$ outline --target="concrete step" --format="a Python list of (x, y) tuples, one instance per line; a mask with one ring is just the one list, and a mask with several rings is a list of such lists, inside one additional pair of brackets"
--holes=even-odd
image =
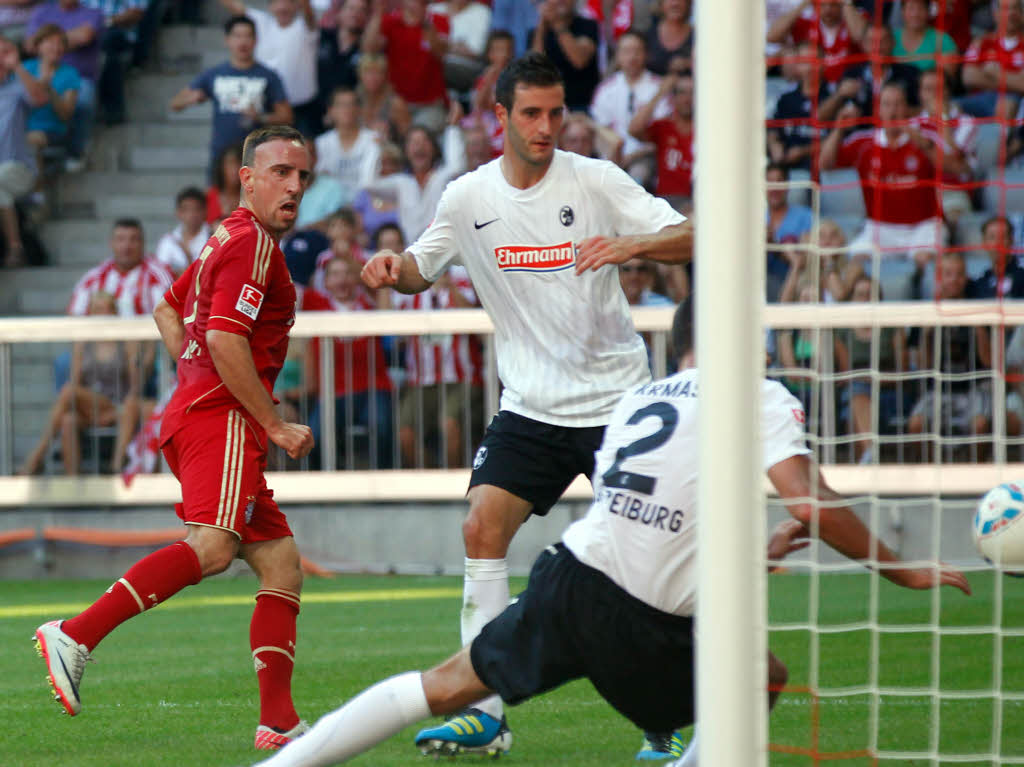
[[(203, 124), (208, 126), (212, 124), (213, 112), (212, 102), (207, 101), (201, 104), (192, 106), (184, 110), (177, 112), (171, 110), (165, 105), (158, 105), (163, 111), (156, 109), (140, 112), (138, 116), (144, 116), (148, 119), (165, 120), (174, 124), (189, 123)], [(129, 112), (135, 117), (136, 113), (129, 108)]]
[(204, 175), (191, 170), (175, 170), (162, 173), (104, 172), (94, 172), (62, 177), (57, 193), (60, 204), (70, 204), (92, 202), (98, 202), (97, 198), (109, 194), (124, 196), (168, 196), (171, 201), (167, 210), (173, 209), (173, 196), (181, 189), (187, 186), (197, 186), (204, 190), (206, 185)]
[[(172, 25), (162, 28), (160, 35), (160, 48), (163, 55), (170, 57), (191, 54), (199, 54), (205, 51), (216, 50), (221, 52), (226, 57), (223, 28), (211, 24), (205, 26), (195, 27), (187, 25)], [(211, 11), (214, 4), (210, 4)]]
[(6, 270), (5, 275), (5, 282), (11, 285), (16, 291), (33, 290), (58, 290), (63, 289), (69, 291), (81, 276), (83, 272), (82, 267), (75, 265), (52, 265), (44, 267), (25, 268)]
[(62, 247), (55, 246), (48, 249), (52, 264), (64, 267), (77, 268), (81, 274), (110, 257), (110, 252), (108, 240), (84, 243), (76, 245), (67, 244)]
[(202, 177), (206, 170), (209, 156), (209, 149), (205, 146), (199, 147), (134, 147), (130, 149), (128, 160), (128, 169), (138, 172), (151, 172), (178, 171), (186, 169), (193, 170), (198, 177)]
[(146, 147), (208, 147), (211, 136), (211, 124), (198, 122), (172, 123), (165, 121), (147, 120), (127, 123), (107, 129), (96, 141), (97, 145), (113, 144), (123, 148)]
[(45, 289), (29, 289), (19, 292), (18, 300), (19, 300), (18, 312), (22, 315), (50, 316), (63, 314), (66, 309), (70, 293), (70, 286), (67, 290)]
[[(122, 217), (158, 217), (174, 213), (174, 193), (169, 193), (152, 194), (126, 195), (122, 194), (106, 195), (99, 197), (96, 202), (96, 212), (99, 217), (116, 219)], [(155, 241), (150, 245), (155, 247)]]
[(126, 103), (130, 105), (129, 114), (133, 121), (137, 120), (133, 107), (140, 105), (155, 106), (162, 106), (166, 109), (173, 97), (193, 79), (194, 75), (190, 74), (175, 74), (171, 75), (157, 74), (145, 74), (129, 78), (126, 84)]
[[(42, 239), (51, 256), (52, 262), (66, 265), (86, 262), (95, 265), (109, 256), (108, 244), (113, 221), (109, 219), (67, 219), (50, 222), (42, 230)], [(170, 215), (161, 217), (141, 218), (147, 246), (147, 250), (155, 245), (159, 237), (176, 225), (176, 220)], [(103, 254), (96, 259), (98, 253)]]

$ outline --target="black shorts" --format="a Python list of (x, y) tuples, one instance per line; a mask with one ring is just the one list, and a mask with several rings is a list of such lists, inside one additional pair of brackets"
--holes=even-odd
[(601, 445), (605, 427), (567, 427), (543, 423), (509, 411), (499, 411), (488, 426), (475, 456), (469, 487), (492, 485), (503, 489), (533, 504), (532, 514), (545, 515), (580, 473), (591, 478), (594, 468), (594, 453)]
[(601, 695), (617, 710), (643, 730), (667, 732), (694, 722), (694, 643), (692, 618), (663, 613), (629, 594), (601, 572), (581, 563), (560, 543), (544, 550), (533, 566), (526, 590), (494, 620), (486, 624), (470, 648), (471, 663), (480, 679), (510, 704), (516, 704), (579, 677), (588, 677)]

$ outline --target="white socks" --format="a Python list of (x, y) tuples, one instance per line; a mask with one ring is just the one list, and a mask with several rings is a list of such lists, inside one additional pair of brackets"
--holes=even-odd
[[(465, 558), (464, 597), (461, 619), (461, 636), (463, 645), (468, 645), (480, 632), (484, 625), (502, 612), (508, 605), (510, 596), (508, 567), (506, 559), (477, 559)], [(494, 695), (478, 703), (475, 707), (500, 720), (502, 716), (503, 706), (499, 696)]]
[(365, 690), (340, 708), (322, 717), (311, 730), (255, 767), (327, 767), (352, 758), (393, 735), (405, 727), (428, 717), (431, 713), (424, 693), (421, 672), (408, 672), (387, 679)]

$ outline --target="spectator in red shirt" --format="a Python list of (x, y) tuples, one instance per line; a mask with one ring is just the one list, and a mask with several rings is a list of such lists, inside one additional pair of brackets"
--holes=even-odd
[[(894, 298), (906, 298), (912, 272), (922, 270), (946, 241), (946, 232), (941, 216), (938, 191), (944, 157), (951, 155), (938, 134), (907, 125), (908, 110), (905, 90), (902, 84), (893, 82), (883, 87), (879, 101), (880, 128), (856, 130), (843, 140), (842, 128), (837, 126), (822, 143), (820, 167), (824, 170), (840, 167), (855, 167), (860, 177), (867, 217), (863, 230), (849, 247), (853, 256), (880, 252), (881, 282), (907, 280)], [(854, 104), (847, 104), (840, 113), (840, 122), (858, 117), (860, 112)], [(916, 266), (907, 262), (906, 253), (912, 254)]]
[(783, 44), (791, 40), (797, 44), (809, 41), (819, 46), (824, 54), (823, 78), (830, 83), (837, 84), (850, 63), (849, 58), (863, 53), (861, 46), (868, 28), (868, 19), (851, 3), (838, 0), (821, 0), (816, 14), (814, 8), (815, 0), (801, 0), (800, 4), (787, 13), (777, 18), (768, 31), (766, 40), (770, 43)]
[(413, 122), (437, 134), (444, 128), (447, 114), (447, 100), (442, 61), (448, 49), (447, 39), (449, 28), (447, 17), (428, 13), (426, 0), (401, 0), (400, 10), (384, 14), (384, 0), (374, 0), (371, 17), (364, 32), (362, 51), (371, 53), (386, 52), (389, 77), (396, 93), (407, 102), (412, 112)]
[(919, 91), (922, 110), (914, 119), (914, 123), (919, 129), (933, 132), (941, 136), (947, 149), (943, 158), (944, 166), (942, 177), (942, 207), (945, 218), (953, 227), (961, 215), (971, 210), (971, 203), (968, 191), (963, 187), (973, 179), (978, 132), (978, 127), (974, 118), (964, 114), (951, 101), (952, 81), (939, 70), (932, 70), (921, 75)]
[[(656, 145), (657, 173), (656, 195), (670, 198), (674, 207), (687, 206), (692, 198), (692, 175), (694, 159), (693, 131), (694, 81), (691, 73), (687, 72), (679, 75), (668, 74), (663, 80), (655, 97), (640, 108), (634, 116), (629, 126), (629, 134), (641, 141), (648, 141)], [(668, 93), (672, 94), (673, 111), (668, 117), (652, 121), (653, 114), (659, 103)]]
[[(389, 468), (393, 465), (393, 431), (391, 393), (392, 386), (387, 370), (386, 357), (380, 336), (334, 339), (335, 438), (342, 449), (354, 430), (365, 430), (369, 436), (369, 457), (372, 469)], [(326, 264), (325, 285), (332, 312), (364, 311), (376, 309), (374, 303), (368, 298), (359, 278), (361, 265), (350, 257), (335, 257)], [(311, 343), (311, 354), (306, 356), (310, 366), (304, 378), (314, 392), (319, 384), (319, 338)], [(316, 444), (320, 446), (320, 406), (318, 401), (309, 417)], [(345, 468), (352, 468), (355, 456), (348, 455)], [(341, 450), (338, 455), (345, 456), (347, 451)]]
[(965, 53), (962, 75), (963, 83), (970, 94), (960, 100), (960, 106), (967, 113), (977, 117), (991, 117), (995, 115), (1005, 119), (1013, 116), (1024, 89), (1024, 11), (1021, 0), (998, 0), (998, 22), (996, 31), (973, 41)]

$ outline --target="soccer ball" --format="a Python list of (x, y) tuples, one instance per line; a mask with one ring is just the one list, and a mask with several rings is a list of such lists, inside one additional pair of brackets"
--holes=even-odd
[(975, 543), (979, 552), (987, 561), (1000, 567), (1024, 570), (1024, 482), (1011, 482), (999, 485), (988, 492), (981, 500), (974, 515), (973, 532)]

